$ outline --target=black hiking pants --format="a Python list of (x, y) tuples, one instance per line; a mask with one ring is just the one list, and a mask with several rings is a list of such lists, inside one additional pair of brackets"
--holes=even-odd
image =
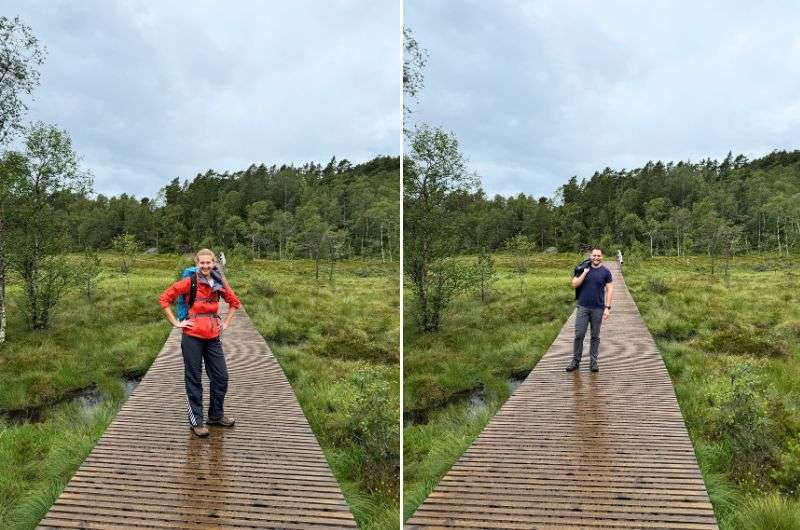
[(215, 420), (223, 417), (223, 403), (228, 387), (228, 374), (222, 344), (219, 337), (212, 339), (203, 339), (183, 334), (181, 343), (185, 372), (185, 383), (188, 405), (188, 419), (190, 424), (194, 426), (202, 425), (204, 421), (203, 408), (203, 390), (201, 378), (203, 362), (209, 380), (210, 394), (208, 418)]

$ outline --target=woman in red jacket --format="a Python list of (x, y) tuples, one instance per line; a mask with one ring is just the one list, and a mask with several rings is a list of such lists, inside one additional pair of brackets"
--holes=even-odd
[[(180, 296), (186, 296), (188, 301), (191, 285), (191, 276), (174, 283), (160, 295), (159, 301), (170, 323), (183, 330), (181, 345), (185, 371), (185, 384), (187, 395), (188, 420), (193, 433), (198, 436), (208, 436), (208, 428), (204, 425), (201, 374), (204, 361), (210, 384), (210, 399), (207, 423), (229, 427), (234, 425), (235, 420), (223, 414), (223, 402), (228, 386), (228, 374), (222, 344), (219, 337), (220, 332), (227, 329), (236, 311), (242, 305), (215, 265), (215, 255), (210, 249), (201, 249), (195, 256), (196, 270), (196, 296), (193, 305), (189, 308), (188, 319), (178, 322), (171, 309), (171, 304)], [(218, 311), (218, 301), (221, 296), (230, 306), (224, 322), (220, 322)]]

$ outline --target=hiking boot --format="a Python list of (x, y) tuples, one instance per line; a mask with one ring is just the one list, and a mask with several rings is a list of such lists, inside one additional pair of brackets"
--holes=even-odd
[(206, 423), (212, 425), (217, 425), (225, 427), (230, 427), (234, 425), (236, 419), (225, 416), (218, 419), (213, 419), (209, 418)]
[(200, 425), (196, 426), (191, 426), (191, 431), (192, 429), (193, 434), (199, 437), (205, 437), (209, 435), (209, 431), (205, 425)]
[(599, 367), (597, 362), (591, 362), (590, 364), (590, 368), (591, 372), (599, 372)]
[(579, 368), (579, 361), (573, 359), (570, 363), (565, 369), (566, 372), (571, 372)]

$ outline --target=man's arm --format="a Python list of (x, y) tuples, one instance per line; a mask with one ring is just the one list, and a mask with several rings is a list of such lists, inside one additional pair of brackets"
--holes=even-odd
[(572, 280), (572, 287), (575, 288), (579, 287), (583, 282), (589, 270), (588, 266), (581, 275), (573, 277)]
[(605, 285), (605, 306), (603, 318), (606, 319), (610, 316), (610, 310), (607, 308), (612, 305), (613, 291), (613, 283), (610, 282)]

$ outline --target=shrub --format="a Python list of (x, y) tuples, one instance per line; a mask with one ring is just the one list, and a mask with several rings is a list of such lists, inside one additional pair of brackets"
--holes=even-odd
[(254, 282), (252, 289), (254, 293), (260, 296), (267, 298), (271, 298), (275, 296), (278, 292), (276, 288), (269, 282), (266, 281), (262, 282)]
[[(434, 331), (439, 329), (443, 314), (453, 298), (462, 291), (474, 284), (474, 268), (455, 259), (447, 258), (430, 263), (424, 284), (415, 280), (412, 287), (415, 296), (414, 313), (419, 329), (426, 331)], [(411, 278), (420, 276), (416, 273)], [(424, 286), (424, 292), (420, 290)]]
[(652, 278), (648, 280), (648, 287), (650, 291), (656, 294), (663, 295), (667, 294), (670, 290), (668, 286), (662, 279), (658, 278)]
[(308, 339), (308, 330), (301, 324), (296, 322), (281, 318), (275, 326), (274, 330), (268, 334), (267, 340), (272, 343), (288, 345), (300, 343)]
[(737, 514), (735, 528), (742, 530), (797, 530), (800, 526), (800, 503), (783, 500), (778, 494), (749, 501)]
[(738, 481), (762, 480), (762, 470), (766, 467), (771, 467), (774, 462), (770, 422), (761, 397), (763, 384), (754, 373), (751, 365), (746, 363), (737, 366), (731, 371), (730, 379), (723, 382), (709, 398), (714, 407), (714, 413), (710, 419), (711, 437), (729, 443), (731, 460), (735, 465), (731, 467), (731, 477)]
[(25, 288), (18, 297), (19, 305), (22, 309), (29, 329), (46, 329), (50, 327), (52, 315), (56, 307), (62, 299), (67, 290), (77, 282), (76, 274), (71, 265), (61, 256), (47, 256), (40, 259), (37, 269), (29, 268), (22, 273)]
[(316, 354), (343, 359), (357, 360), (362, 359), (368, 359), (380, 362), (388, 362), (392, 356), (380, 339), (372, 336), (365, 330), (352, 327), (341, 327), (325, 335), (320, 346), (316, 347)]
[(686, 319), (669, 316), (660, 326), (654, 327), (653, 332), (656, 337), (672, 341), (683, 341), (691, 338), (697, 334), (696, 324)]
[(756, 329), (750, 330), (737, 326), (731, 326), (715, 332), (706, 340), (704, 345), (705, 349), (711, 352), (732, 355), (750, 355), (758, 357), (778, 357), (786, 355), (788, 348), (785, 342), (774, 335), (768, 330)]
[(252, 247), (248, 245), (237, 243), (233, 249), (232, 254), (240, 259), (240, 261), (249, 262), (255, 259), (255, 253)]
[(112, 240), (112, 248), (120, 254), (121, 258), (120, 267), (120, 271), (127, 275), (133, 269), (138, 255), (142, 249), (141, 243), (132, 235), (125, 233), (119, 235)]
[(76, 281), (84, 291), (88, 300), (93, 302), (93, 296), (96, 290), (98, 277), (101, 271), (99, 256), (95, 250), (87, 249), (82, 255), (82, 259), (75, 267), (74, 271)]
[(326, 435), (332, 438), (337, 445), (349, 445), (358, 448), (357, 457), (352, 466), (354, 475), (361, 475), (370, 491), (385, 491), (396, 487), (399, 470), (399, 400), (391, 398), (397, 394), (391, 388), (392, 384), (387, 378), (384, 370), (372, 367), (365, 363), (338, 384), (334, 390), (329, 394), (327, 410), (336, 416), (336, 420), (329, 424), (329, 429)]
[(800, 441), (794, 440), (789, 440), (787, 451), (780, 456), (780, 465), (771, 471), (771, 477), (780, 487), (782, 491), (789, 495), (797, 494), (800, 490)]

